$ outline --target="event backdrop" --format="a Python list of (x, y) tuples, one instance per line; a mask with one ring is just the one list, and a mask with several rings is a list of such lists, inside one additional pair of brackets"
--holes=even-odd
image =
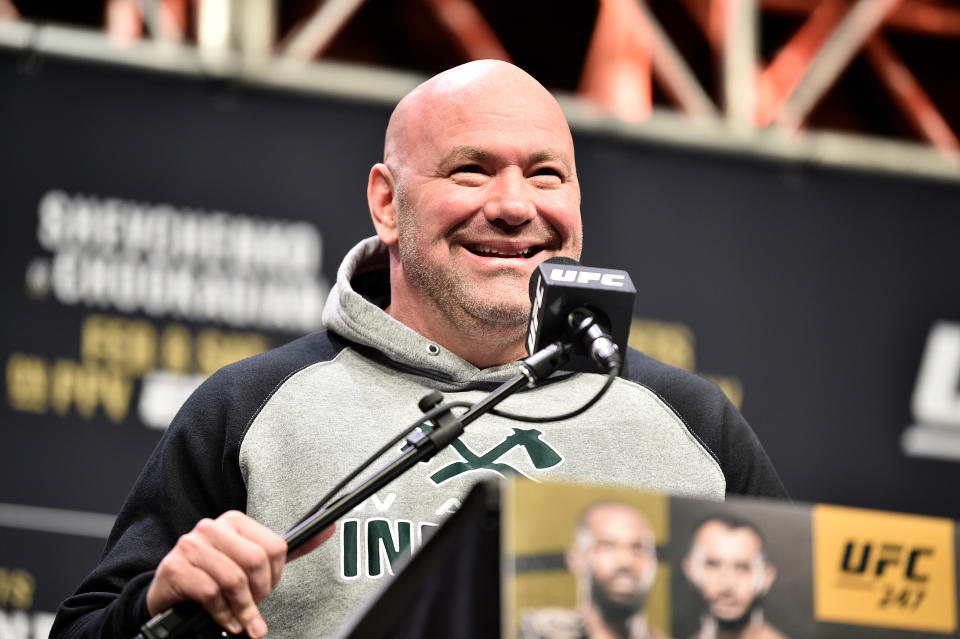
[[(52, 611), (96, 560), (113, 516), (179, 402), (205, 375), (224, 363), (287, 341), (319, 327), (319, 310), (342, 254), (372, 231), (364, 201), (368, 167), (379, 158), (389, 108), (379, 104), (259, 90), (219, 80), (156, 74), (35, 56), (0, 49), (3, 305), (0, 345), (5, 387), (0, 422), (0, 637), (45, 637)], [(905, 455), (902, 443), (945, 457), (960, 447), (960, 185), (674, 148), (575, 131), (585, 230), (584, 264), (629, 270), (638, 289), (632, 343), (662, 360), (694, 370), (717, 381), (741, 407), (795, 499), (959, 518), (957, 460)]]

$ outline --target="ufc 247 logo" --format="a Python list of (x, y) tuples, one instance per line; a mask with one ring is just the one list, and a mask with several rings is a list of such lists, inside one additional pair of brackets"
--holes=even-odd
[(596, 282), (603, 286), (620, 288), (624, 287), (625, 274), (609, 273), (602, 273), (593, 271), (578, 269), (555, 268), (550, 271), (549, 278), (550, 280), (559, 282), (587, 284), (592, 282)]
[(931, 559), (935, 549), (928, 547), (912, 547), (894, 543), (883, 543), (878, 545), (871, 542), (858, 543), (852, 540), (845, 545), (841, 566), (844, 573), (872, 578), (878, 578), (886, 575), (893, 576), (898, 571), (902, 571), (902, 575), (905, 579), (917, 582), (926, 582), (930, 577), (923, 572), (923, 564)]
[(956, 523), (949, 519), (817, 504), (813, 508), (814, 606), (816, 620), (821, 621), (924, 631), (922, 637), (931, 631), (956, 636), (957, 622), (956, 566), (954, 552), (956, 541)]

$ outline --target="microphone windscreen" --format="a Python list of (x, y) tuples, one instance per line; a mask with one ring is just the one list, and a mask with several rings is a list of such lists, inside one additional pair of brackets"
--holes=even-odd
[[(567, 342), (571, 340), (570, 312), (583, 307), (595, 316), (598, 323), (604, 326), (621, 353), (625, 353), (632, 318), (633, 302), (637, 293), (627, 271), (582, 266), (571, 258), (554, 258), (539, 264), (534, 270), (531, 280), (531, 310), (526, 343), (528, 353), (532, 354), (556, 341)], [(564, 367), (565, 370), (595, 372), (597, 365), (586, 353), (574, 353)]]

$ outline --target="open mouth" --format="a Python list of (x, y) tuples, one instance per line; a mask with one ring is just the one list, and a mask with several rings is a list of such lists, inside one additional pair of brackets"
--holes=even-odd
[(516, 249), (494, 248), (489, 246), (477, 244), (467, 244), (463, 247), (475, 255), (483, 257), (512, 258), (530, 258), (538, 253), (543, 249), (539, 246), (532, 246), (520, 249)]

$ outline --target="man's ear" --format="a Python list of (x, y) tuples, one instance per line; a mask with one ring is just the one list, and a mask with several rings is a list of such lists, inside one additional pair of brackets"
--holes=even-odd
[(765, 595), (768, 593), (776, 578), (777, 574), (776, 567), (769, 563), (765, 563), (764, 567), (763, 582), (760, 594)]
[(398, 240), (397, 221), (397, 205), (395, 183), (394, 178), (389, 168), (383, 162), (373, 165), (369, 175), (367, 191), (368, 204), (374, 225), (380, 239), (386, 246), (394, 246)]
[(583, 558), (579, 548), (578, 549), (575, 544), (565, 552), (565, 559), (568, 570), (573, 574), (579, 576), (583, 570)]

